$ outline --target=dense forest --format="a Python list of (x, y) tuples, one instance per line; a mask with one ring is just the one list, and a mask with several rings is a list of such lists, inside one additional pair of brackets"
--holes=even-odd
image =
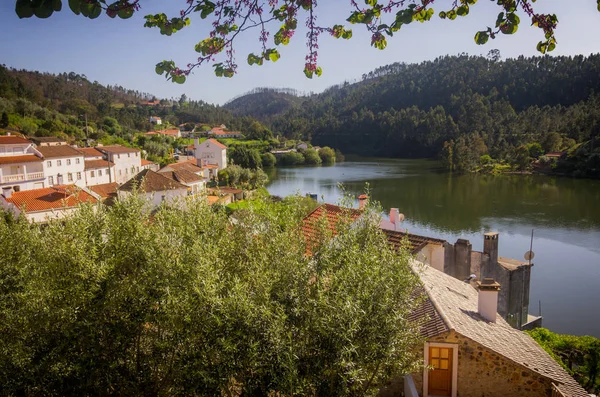
[[(362, 76), (362, 81), (334, 86), (320, 94), (292, 100), (293, 95), (286, 93), (253, 93), (251, 102), (240, 97), (224, 106), (236, 114), (252, 115), (270, 126), (274, 132), (290, 138), (311, 140), (316, 145), (328, 145), (349, 153), (372, 156), (411, 158), (422, 157), (440, 157), (448, 169), (459, 171), (494, 169), (504, 164), (511, 170), (524, 170), (533, 167), (582, 176), (600, 176), (600, 142), (594, 139), (600, 135), (600, 55), (568, 57), (522, 57), (501, 61), (496, 51), (487, 57), (447, 56), (418, 64), (398, 63), (382, 67)], [(544, 157), (545, 152), (567, 152), (557, 164)], [(284, 110), (265, 114), (266, 109), (278, 109), (274, 100), (285, 101)]]

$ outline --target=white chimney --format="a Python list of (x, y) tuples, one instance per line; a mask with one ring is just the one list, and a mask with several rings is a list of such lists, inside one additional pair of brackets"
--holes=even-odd
[(12, 133), (8, 132), (7, 131), (6, 136), (11, 136), (11, 134)]
[(361, 194), (358, 198), (359, 204), (359, 208), (360, 210), (364, 210), (367, 204), (368, 198), (369, 197), (365, 194)]
[(12, 187), (3, 187), (2, 189), (2, 193), (5, 198), (8, 199), (12, 197), (13, 190)]
[(498, 302), (498, 293), (500, 290), (500, 283), (495, 282), (493, 278), (484, 278), (483, 281), (477, 283), (478, 285), (478, 313), (488, 321), (494, 323), (496, 322)]

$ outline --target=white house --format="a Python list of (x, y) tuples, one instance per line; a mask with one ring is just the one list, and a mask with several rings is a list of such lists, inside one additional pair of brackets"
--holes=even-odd
[(78, 150), (68, 145), (59, 145), (57, 146), (41, 146), (36, 149), (43, 155), (43, 163), (44, 175), (47, 181), (47, 186), (61, 185), (66, 184), (75, 184), (83, 188), (86, 184), (84, 173), (84, 155)]
[(181, 168), (176, 170), (170, 170), (166, 167), (158, 171), (160, 174), (165, 176), (186, 186), (189, 188), (189, 194), (194, 195), (198, 194), (204, 191), (206, 184), (207, 179), (200, 175), (189, 170), (185, 168)]
[(158, 171), (160, 167), (159, 166), (159, 165), (151, 161), (145, 159), (141, 159), (141, 169), (149, 169), (153, 171)]
[(208, 168), (203, 168), (197, 165), (198, 160), (194, 159), (182, 161), (175, 163), (169, 164), (159, 170), (158, 172), (173, 171), (177, 171), (184, 170), (195, 174), (201, 177), (205, 178), (209, 178)]
[(151, 170), (145, 169), (136, 175), (126, 183), (119, 187), (118, 192), (118, 197), (121, 198), (133, 193), (136, 189), (139, 194), (145, 194), (146, 198), (152, 203), (153, 207), (159, 207), (163, 202), (172, 203), (177, 200), (188, 196), (189, 187), (183, 184)]
[(4, 136), (0, 136), (0, 188), (7, 187), (11, 187), (13, 191), (30, 190), (45, 187), (45, 182), (44, 171), (42, 163), (42, 154), (36, 149), (31, 141), (20, 137), (9, 135)]
[(81, 148), (77, 149), (84, 155), (84, 166), (86, 186), (93, 186), (114, 183), (116, 178), (115, 175), (115, 168), (113, 163), (106, 159), (109, 157), (95, 148), (91, 147), (89, 148)]
[(76, 210), (79, 204), (84, 203), (88, 203), (95, 204), (99, 202), (97, 196), (84, 188), (80, 188), (74, 185), (63, 185), (30, 190), (25, 191), (15, 192), (9, 187), (3, 187), (0, 197), (0, 206), (6, 210), (13, 213), (17, 216), (23, 214), (29, 221), (38, 223), (45, 222), (55, 219), (61, 219)]
[(107, 160), (114, 164), (114, 174), (115, 178), (110, 182), (116, 182), (120, 184), (125, 183), (135, 175), (141, 171), (142, 167), (140, 150), (118, 145), (112, 146), (99, 146), (95, 148), (103, 153), (106, 157)]
[(217, 170), (221, 170), (227, 167), (227, 147), (214, 139), (208, 139), (200, 144), (198, 137), (195, 140), (195, 157), (198, 161), (200, 166), (204, 168), (207, 165), (217, 165)]
[(160, 117), (155, 116), (151, 116), (149, 120), (149, 122), (157, 125), (161, 125), (162, 123), (162, 121)]

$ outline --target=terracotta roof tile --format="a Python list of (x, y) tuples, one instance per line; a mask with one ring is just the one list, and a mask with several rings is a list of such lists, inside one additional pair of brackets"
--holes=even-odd
[(161, 174), (148, 169), (144, 169), (124, 184), (118, 189), (121, 191), (132, 191), (136, 186), (142, 191), (149, 193), (159, 191), (182, 189), (187, 189), (187, 186), (184, 185)]
[(218, 146), (219, 148), (226, 149), (227, 147), (223, 144), (216, 140), (211, 138), (211, 139), (206, 140)]
[(398, 250), (400, 247), (404, 247), (408, 248), (410, 252), (414, 254), (419, 252), (422, 248), (431, 243), (434, 244), (443, 244), (447, 241), (439, 239), (416, 235), (406, 232), (393, 231), (385, 229), (381, 229), (390, 243), (394, 249)]
[(6, 135), (2, 135), (1, 137), (0, 135), (0, 144), (31, 144), (32, 142), (24, 138), (18, 136), (10, 135), (11, 136)]
[(190, 172), (196, 173), (200, 173), (204, 170), (196, 164), (196, 159), (192, 159), (194, 160), (189, 160), (176, 163), (169, 164), (162, 169), (166, 170), (176, 170), (174, 171), (182, 170), (186, 170)]
[(141, 165), (144, 166), (151, 165), (155, 165), (155, 163), (151, 161), (145, 159), (141, 159)]
[(184, 170), (170, 171), (160, 172), (160, 174), (164, 176), (175, 181), (185, 184), (195, 183), (203, 181), (204, 179), (196, 174), (183, 169)]
[(80, 148), (76, 149), (79, 150), (82, 154), (83, 152), (84, 157), (102, 157), (105, 155), (94, 147), (89, 147), (87, 148)]
[(42, 159), (34, 155), (21, 155), (19, 156), (0, 156), (0, 164), (16, 164), (21, 163), (40, 162), (43, 160)]
[(117, 195), (118, 184), (115, 182), (111, 183), (109, 183), (92, 186), (90, 188), (92, 191), (100, 196), (105, 199), (110, 198), (115, 198)]
[(98, 201), (92, 195), (74, 185), (63, 185), (47, 188), (37, 189), (17, 192), (13, 193), (11, 197), (6, 200), (26, 212), (31, 212), (44, 211), (48, 210), (74, 207), (81, 203), (95, 203)]
[(68, 145), (60, 145), (56, 146), (41, 146), (36, 149), (41, 152), (45, 159), (59, 158), (70, 157), (78, 157), (83, 156), (80, 151)]
[(349, 208), (345, 208), (330, 204), (322, 204), (304, 218), (301, 227), (307, 246), (307, 254), (312, 253), (313, 249), (322, 242), (321, 230), (320, 228), (321, 224), (324, 220), (326, 226), (333, 235), (337, 234), (337, 227), (339, 223), (347, 220), (352, 222), (358, 219), (363, 214), (360, 210)]
[[(488, 322), (478, 314), (478, 292), (469, 284), (454, 278), (429, 266), (415, 263), (413, 268), (420, 278), (424, 289), (433, 307), (448, 329), (453, 329), (458, 333), (524, 367), (529, 369), (558, 383), (561, 390), (567, 391), (566, 396), (588, 397), (585, 390), (547, 353), (527, 334), (513, 328), (501, 317), (497, 316), (496, 323)], [(433, 336), (444, 332), (437, 320), (422, 331), (428, 336)]]
[(84, 163), (85, 170), (92, 169), (103, 169), (109, 167), (113, 167), (114, 165), (115, 164), (106, 160), (85, 160)]

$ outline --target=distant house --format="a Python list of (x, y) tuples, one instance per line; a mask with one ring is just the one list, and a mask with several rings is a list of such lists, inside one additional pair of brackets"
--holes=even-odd
[(160, 125), (162, 124), (162, 121), (160, 117), (156, 116), (152, 116), (149, 118), (149, 122), (153, 124)]
[(88, 203), (95, 204), (99, 202), (98, 198), (91, 192), (73, 185), (64, 185), (17, 192), (13, 192), (11, 188), (4, 188), (0, 197), (0, 204), (5, 210), (13, 212), (16, 216), (23, 214), (29, 221), (39, 223), (47, 222), (54, 219), (61, 219), (76, 210), (78, 205), (82, 203)]
[(182, 184), (188, 187), (188, 194), (193, 195), (202, 193), (205, 189), (207, 179), (185, 169), (173, 170), (174, 171), (164, 170), (164, 169), (159, 171), (160, 174), (166, 177)]
[(109, 204), (113, 202), (117, 197), (118, 184), (113, 182), (114, 183), (109, 183), (92, 186), (89, 189), (100, 197), (100, 198), (105, 204)]
[(549, 152), (544, 155), (544, 157), (548, 157), (546, 158), (557, 160), (566, 155), (566, 152)]
[(160, 105), (160, 101), (158, 100), (154, 100), (152, 101), (144, 101), (140, 102), (140, 105), (143, 106), (156, 106)]
[(422, 283), (421, 295), (425, 299), (412, 314), (411, 319), (420, 324), (420, 333), (426, 340), (422, 352), (423, 362), (426, 367), (423, 371), (407, 376), (401, 381), (402, 386), (393, 383), (379, 393), (383, 397), (400, 394), (403, 389), (405, 396), (500, 397), (508, 396), (531, 397), (553, 396), (560, 397), (588, 397), (587, 392), (547, 353), (527, 334), (513, 328), (496, 313), (499, 285), (492, 279), (485, 279), (474, 288), (471, 284), (458, 280), (429, 266), (420, 265), (415, 260), (413, 270)]
[(124, 183), (141, 171), (141, 154), (139, 149), (131, 148), (119, 145), (113, 145), (111, 146), (101, 146), (95, 147), (114, 165), (113, 172), (114, 178), (111, 182)]
[(160, 167), (159, 166), (159, 165), (151, 161), (145, 159), (141, 159), (141, 169), (148, 169), (154, 171), (158, 171)]
[(159, 173), (146, 169), (136, 175), (126, 183), (119, 187), (118, 192), (118, 197), (121, 198), (133, 193), (137, 189), (137, 193), (144, 194), (154, 207), (157, 207), (163, 203), (171, 203), (179, 199), (185, 198), (188, 194), (188, 186), (167, 177)]
[(206, 168), (210, 165), (216, 165), (217, 171), (227, 167), (227, 147), (214, 139), (208, 139), (200, 144), (198, 137), (195, 141), (195, 156), (202, 168)]
[(296, 149), (300, 150), (304, 150), (308, 149), (308, 145), (305, 143), (300, 143), (296, 145)]
[(169, 164), (162, 168), (161, 168), (159, 172), (173, 171), (177, 171), (184, 170), (195, 174), (201, 177), (205, 178), (209, 177), (208, 173), (208, 169), (198, 166), (197, 163), (198, 162), (195, 158), (190, 160), (182, 161), (174, 163)]
[(208, 133), (209, 136), (213, 136), (215, 138), (242, 138), (242, 136), (241, 132), (229, 131), (225, 131), (223, 126), (219, 127), (216, 127), (211, 129)]

